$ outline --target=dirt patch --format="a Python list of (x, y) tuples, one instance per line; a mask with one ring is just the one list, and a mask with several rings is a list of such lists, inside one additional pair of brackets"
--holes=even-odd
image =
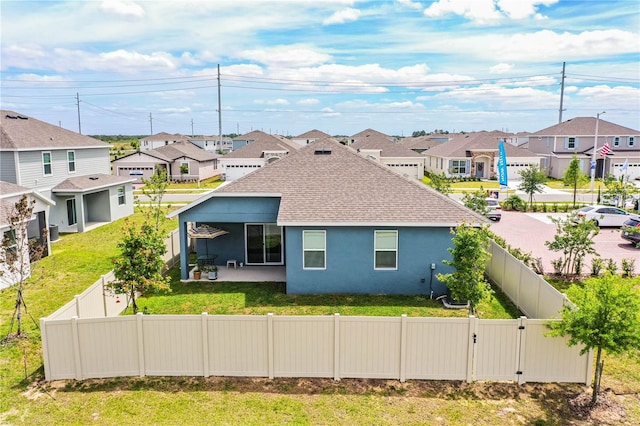
[(621, 401), (621, 397), (616, 396), (609, 388), (599, 395), (595, 405), (591, 405), (591, 401), (592, 395), (591, 391), (587, 392), (583, 392), (572, 398), (568, 399), (568, 405), (570, 410), (577, 418), (589, 421), (601, 425), (609, 425), (620, 424), (627, 415)]

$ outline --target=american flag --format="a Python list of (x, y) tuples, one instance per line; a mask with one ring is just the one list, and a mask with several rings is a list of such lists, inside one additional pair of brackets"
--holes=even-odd
[(601, 149), (601, 153), (600, 153), (602, 157), (606, 156), (610, 151), (610, 147), (608, 143), (606, 141), (605, 143)]

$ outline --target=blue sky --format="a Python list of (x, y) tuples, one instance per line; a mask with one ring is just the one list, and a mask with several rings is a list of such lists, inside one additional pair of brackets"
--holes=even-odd
[(1, 106), (78, 132), (77, 96), (79, 100), (82, 134), (145, 134), (161, 132), (218, 135), (218, 69), (220, 65), (222, 133), (245, 133), (256, 129), (293, 136), (315, 128), (333, 135), (351, 135), (370, 127), (391, 135), (408, 135), (417, 130), (477, 131), (481, 130), (536, 131), (558, 123), (562, 62), (566, 62), (563, 120), (606, 112), (602, 119), (640, 130), (640, 3), (636, 0), (449, 0), (427, 1), (288, 0), (144, 1), (1, 1)]

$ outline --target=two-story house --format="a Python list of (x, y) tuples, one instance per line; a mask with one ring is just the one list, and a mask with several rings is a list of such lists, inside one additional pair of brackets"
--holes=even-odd
[[(577, 117), (532, 133), (529, 137), (528, 149), (542, 157), (542, 168), (546, 170), (548, 175), (557, 178), (562, 178), (566, 169), (574, 155), (578, 157), (583, 172), (590, 176), (594, 145), (596, 150), (595, 161), (595, 178), (612, 175), (616, 176), (625, 175), (631, 180), (640, 178), (640, 131), (632, 129), (594, 117)], [(609, 148), (608, 153), (602, 155), (602, 148), (606, 143)]]
[(88, 228), (113, 221), (132, 214), (134, 205), (132, 183), (134, 179), (112, 176), (110, 167), (109, 144), (12, 111), (2, 110), (0, 114), (1, 131), (0, 146), (0, 180), (33, 189), (56, 204), (51, 206), (49, 222), (61, 232), (83, 232)]

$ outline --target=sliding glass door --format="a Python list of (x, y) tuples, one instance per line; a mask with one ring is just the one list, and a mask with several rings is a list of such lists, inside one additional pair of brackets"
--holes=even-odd
[(248, 265), (253, 264), (275, 264), (279, 265), (283, 264), (282, 228), (274, 224), (246, 224), (246, 262)]

